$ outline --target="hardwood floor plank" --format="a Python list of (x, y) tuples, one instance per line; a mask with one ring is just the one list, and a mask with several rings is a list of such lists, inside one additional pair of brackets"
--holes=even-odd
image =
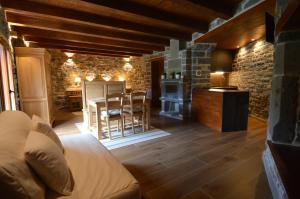
[[(234, 169), (224, 175), (217, 178), (212, 182), (203, 186), (203, 190), (207, 193), (211, 195), (215, 198), (226, 198), (226, 194), (227, 195), (239, 188), (239, 185), (245, 183), (249, 181), (253, 178), (259, 175), (262, 169), (261, 155), (259, 154), (251, 158), (246, 161)], [(243, 192), (245, 195), (250, 193), (244, 192)], [(242, 186), (243, 188), (246, 186)]]
[[(151, 121), (154, 127), (166, 131), (172, 135), (112, 150), (111, 152), (117, 157), (139, 182), (142, 190), (143, 198), (148, 199), (216, 199), (220, 198), (225, 199), (272, 198), (262, 165), (261, 154), (265, 147), (266, 129), (266, 123), (262, 121), (249, 117), (248, 131), (221, 133), (191, 121), (180, 121), (162, 117), (154, 114)], [(73, 124), (81, 119), (79, 117), (71, 118), (71, 121), (62, 122), (68, 118), (65, 115), (57, 129), (61, 132), (78, 133)]]

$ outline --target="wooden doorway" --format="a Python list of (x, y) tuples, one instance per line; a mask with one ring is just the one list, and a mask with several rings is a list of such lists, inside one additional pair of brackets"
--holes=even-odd
[(1, 97), (1, 104), (0, 111), (9, 110), (16, 110), (15, 96), (14, 91), (14, 87), (13, 76), (12, 67), (11, 52), (9, 51), (9, 47), (4, 47), (0, 42), (0, 79), (1, 85), (0, 89), (1, 89), (0, 93)]
[(161, 76), (164, 72), (164, 58), (162, 57), (160, 58), (158, 58), (151, 61), (151, 77), (152, 83), (151, 87), (152, 93), (152, 107), (159, 107), (160, 109), (161, 103), (160, 99), (161, 95), (161, 84), (160, 86), (161, 80)]

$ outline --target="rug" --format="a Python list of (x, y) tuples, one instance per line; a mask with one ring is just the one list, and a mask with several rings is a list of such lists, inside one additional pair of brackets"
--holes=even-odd
[[(171, 135), (171, 134), (162, 130), (154, 128), (153, 128), (148, 131), (144, 132), (138, 132), (137, 130), (136, 134), (133, 134), (132, 129), (124, 131), (124, 137), (121, 136), (121, 132), (113, 131), (112, 130), (112, 135), (113, 139), (111, 140), (107, 138), (105, 138), (99, 141), (106, 147), (106, 148), (110, 150), (119, 148), (139, 143), (167, 136)], [(94, 131), (89, 130), (84, 124), (85, 123), (75, 123), (76, 127), (78, 128), (81, 133), (87, 133), (91, 134), (97, 138), (97, 133)]]

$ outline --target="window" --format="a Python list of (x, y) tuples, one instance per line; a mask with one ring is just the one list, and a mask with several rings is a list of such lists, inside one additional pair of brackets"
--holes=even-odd
[(1, 95), (2, 93), (2, 110), (16, 110), (15, 98), (14, 87), (13, 77), (11, 56), (9, 50), (5, 49), (3, 45), (0, 44), (0, 55), (1, 75), (1, 79), (2, 87), (1, 85), (2, 90)]

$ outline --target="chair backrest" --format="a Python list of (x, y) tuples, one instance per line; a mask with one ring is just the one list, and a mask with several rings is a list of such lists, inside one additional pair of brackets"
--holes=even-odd
[(135, 110), (140, 109), (142, 111), (144, 111), (144, 107), (146, 98), (146, 92), (144, 91), (137, 91), (139, 92), (134, 92), (130, 93), (130, 102), (131, 110)]
[(125, 81), (103, 81), (95, 80), (91, 82), (87, 81), (83, 81), (82, 88), (82, 95), (83, 105), (83, 109), (86, 109), (88, 105), (88, 100), (95, 98), (103, 97), (103, 98), (108, 94), (116, 93), (120, 93), (124, 92), (125, 86)]
[(125, 91), (125, 85), (121, 83), (117, 82), (117, 83), (106, 84), (106, 94), (122, 93)]
[(114, 110), (118, 110), (122, 111), (123, 109), (123, 94), (121, 93), (115, 93), (113, 94), (106, 94), (105, 103), (107, 114), (111, 113), (109, 112)]

